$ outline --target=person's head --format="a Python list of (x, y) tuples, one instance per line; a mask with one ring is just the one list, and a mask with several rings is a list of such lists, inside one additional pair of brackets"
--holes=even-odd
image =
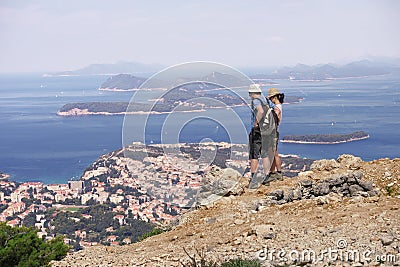
[(282, 104), (284, 100), (284, 94), (280, 92), (279, 91), (277, 88), (271, 88), (268, 90), (268, 94), (267, 98), (275, 104), (279, 104), (278, 103)]
[(260, 86), (257, 84), (251, 84), (249, 87), (248, 92), (250, 97), (253, 99), (260, 97), (262, 92)]

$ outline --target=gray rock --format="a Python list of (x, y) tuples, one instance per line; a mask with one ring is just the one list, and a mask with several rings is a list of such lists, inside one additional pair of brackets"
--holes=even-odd
[(257, 234), (255, 235), (260, 236), (264, 237), (265, 235), (274, 234), (274, 225), (270, 224), (260, 224), (262, 225), (257, 225), (253, 226), (251, 232)]
[(302, 193), (302, 198), (307, 199), (311, 198), (313, 196), (312, 193), (312, 188), (303, 188)]
[(347, 182), (348, 184), (352, 185), (353, 184), (357, 184), (357, 180), (356, 180), (355, 176), (351, 175), (349, 177), (348, 175)]
[(383, 235), (383, 237), (382, 235), (380, 239), (381, 241), (383, 246), (387, 246), (391, 244), (395, 241), (395, 239), (393, 235)]
[(347, 178), (348, 177), (341, 175), (343, 176), (339, 175), (335, 175), (327, 179), (327, 184), (328, 182), (330, 186), (339, 186), (346, 182)]
[(342, 168), (351, 169), (356, 170), (354, 169), (359, 169), (361, 166), (362, 161), (360, 157), (356, 157), (352, 155), (345, 154), (338, 156), (337, 162), (340, 163), (340, 164)]
[(364, 190), (368, 191), (372, 191), (374, 188), (373, 183), (369, 181), (363, 181), (359, 180), (358, 183)]
[(269, 232), (271, 233), (267, 233), (263, 235), (263, 238), (266, 239), (272, 239), (276, 238), (276, 234), (273, 232)]
[(346, 183), (342, 185), (342, 186), (338, 188), (337, 193), (342, 195), (346, 196), (350, 195), (349, 189), (349, 185)]
[(329, 199), (325, 196), (320, 196), (316, 198), (315, 199), (315, 200), (318, 206), (319, 205), (329, 204)]
[(355, 171), (357, 172), (353, 172), (352, 174), (357, 181), (361, 180), (363, 176), (363, 175), (362, 171)]
[(323, 160), (318, 160), (313, 162), (310, 167), (310, 170), (325, 171), (330, 171), (332, 170), (340, 167), (339, 163), (332, 159), (331, 160), (321, 159)]
[(364, 190), (361, 186), (357, 185), (351, 185), (349, 188), (349, 192), (351, 196), (357, 196), (361, 195), (359, 193), (360, 191), (364, 191)]
[(278, 189), (273, 191), (272, 191), (267, 195), (271, 196), (276, 197), (277, 200), (279, 200), (283, 199), (284, 193), (284, 191), (280, 189)]
[(330, 188), (328, 183), (324, 182), (320, 182), (320, 183), (313, 185), (312, 189), (312, 193), (316, 196), (320, 196), (328, 194), (330, 192)]
[(293, 192), (293, 200), (298, 200), (302, 199), (302, 190), (300, 189), (294, 189)]
[(244, 192), (244, 188), (239, 182), (240, 178), (242, 177), (240, 173), (237, 171), (230, 168), (225, 168), (227, 169), (224, 169), (219, 177), (217, 175), (217, 180), (213, 182), (213, 186), (215, 191), (219, 192), (217, 194), (221, 195), (225, 195), (229, 194), (238, 195), (242, 194)]
[(339, 193), (339, 192), (341, 188), (341, 187), (340, 187), (335, 186), (331, 187), (330, 191), (335, 193)]
[(379, 191), (376, 189), (374, 190), (368, 191), (369, 198), (370, 197), (378, 196), (379, 195)]
[(231, 195), (241, 195), (244, 191), (244, 185), (240, 182), (241, 174), (237, 171), (230, 168), (224, 169), (215, 166), (207, 173), (202, 181), (203, 184), (201, 192), (196, 196), (196, 200), (199, 206), (207, 206), (211, 205), (220, 198), (224, 196)]
[(285, 200), (287, 202), (292, 202), (294, 198), (294, 191), (292, 189), (288, 189), (288, 190), (284, 192), (283, 200)]
[(312, 185), (312, 181), (310, 180), (304, 180), (300, 181), (300, 184), (305, 187), (311, 187)]

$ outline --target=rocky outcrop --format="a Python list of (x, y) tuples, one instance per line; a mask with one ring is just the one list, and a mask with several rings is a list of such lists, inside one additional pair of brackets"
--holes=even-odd
[[(269, 186), (262, 186), (257, 190), (240, 189), (229, 193), (232, 184), (228, 181), (236, 180), (234, 172), (227, 171), (223, 184), (215, 193), (227, 193), (211, 205), (204, 205), (184, 215), (182, 220), (171, 230), (137, 243), (120, 247), (110, 247), (98, 246), (76, 253), (71, 254), (61, 261), (52, 262), (52, 266), (189, 266), (190, 259), (188, 255), (211, 262), (222, 262), (232, 259), (255, 259), (263, 266), (400, 266), (400, 196), (395, 190), (400, 176), (400, 159), (383, 159), (371, 162), (363, 162), (359, 158), (344, 154), (336, 160), (319, 161), (314, 163), (310, 171), (301, 173), (298, 177), (271, 182)], [(224, 170), (216, 169), (209, 181), (214, 184), (213, 177), (223, 177)], [(245, 183), (240, 178), (238, 184)]]
[(214, 165), (208, 173), (204, 176), (202, 183), (202, 189), (197, 197), (197, 206), (207, 206), (211, 205), (220, 198), (224, 196), (234, 195), (238, 195), (242, 194), (245, 190), (246, 184), (245, 180), (239, 172), (233, 169), (229, 168), (223, 169)]
[(354, 197), (358, 196), (367, 197), (375, 196), (379, 195), (379, 189), (375, 188), (372, 182), (362, 180), (363, 175), (361, 171), (348, 171), (347, 173), (339, 175), (340, 174), (335, 174), (327, 179), (321, 181), (307, 180), (300, 180), (298, 186), (294, 188), (276, 189), (268, 194), (270, 204), (283, 204), (297, 200), (308, 199), (313, 199), (318, 197), (322, 199), (323, 196), (336, 194), (338, 198), (347, 197)]
[[(320, 203), (324, 203), (333, 198), (338, 199), (345, 197), (358, 197), (356, 196), (369, 197), (378, 196), (380, 193), (380, 189), (375, 187), (374, 183), (363, 179), (363, 172), (360, 170), (362, 162), (361, 158), (350, 155), (342, 155), (336, 160), (322, 160), (314, 161), (310, 167), (310, 171), (304, 172), (299, 174), (298, 183), (294, 186), (277, 189), (267, 193), (270, 204), (283, 204), (297, 200), (318, 198)], [(328, 195), (330, 197), (324, 197)]]

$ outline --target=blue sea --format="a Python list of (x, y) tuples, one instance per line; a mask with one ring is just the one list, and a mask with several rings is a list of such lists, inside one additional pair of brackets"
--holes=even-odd
[[(56, 113), (64, 104), (72, 102), (105, 101), (129, 101), (134, 92), (110, 92), (97, 90), (100, 84), (109, 77), (103, 76), (79, 76), (45, 77), (40, 74), (0, 74), (0, 171), (11, 175), (12, 179), (18, 181), (42, 181), (46, 183), (64, 183), (70, 179), (77, 179), (89, 165), (101, 155), (122, 147), (122, 138), (123, 116), (99, 116), (59, 117)], [(273, 80), (286, 95), (300, 96), (304, 99), (301, 103), (284, 105), (283, 121), (279, 128), (281, 136), (289, 134), (309, 134), (348, 133), (361, 130), (370, 133), (369, 139), (341, 144), (331, 145), (279, 144), (279, 153), (284, 154), (294, 154), (312, 159), (335, 158), (342, 154), (352, 154), (360, 157), (366, 161), (387, 157), (392, 158), (400, 157), (400, 73), (394, 73), (389, 75), (321, 81), (307, 81)], [(227, 136), (222, 127), (217, 127), (214, 122), (202, 119), (188, 123), (181, 132), (180, 142), (195, 142), (209, 138), (215, 141), (226, 141)], [(248, 109), (237, 108), (248, 129), (250, 123)], [(161, 125), (165, 115), (155, 115), (154, 129)], [(157, 143), (161, 140), (156, 134), (150, 143)]]

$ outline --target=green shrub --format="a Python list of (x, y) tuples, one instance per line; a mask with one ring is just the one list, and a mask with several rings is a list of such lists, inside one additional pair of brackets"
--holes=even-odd
[(159, 228), (153, 228), (152, 231), (145, 233), (140, 237), (139, 237), (138, 241), (141, 241), (149, 237), (154, 236), (160, 234), (164, 232), (164, 230)]
[(235, 259), (221, 264), (221, 267), (259, 267), (260, 265), (260, 263), (258, 261), (254, 260), (247, 260), (239, 259)]
[[(231, 259), (231, 260), (224, 262), (220, 263), (212, 261), (206, 260), (206, 253), (202, 250), (195, 249), (196, 253), (195, 254), (191, 256), (184, 247), (183, 249), (184, 251), (189, 258), (190, 259), (189, 263), (183, 264), (184, 263), (181, 264), (185, 267), (260, 267), (260, 263), (256, 260)], [(196, 256), (200, 257), (197, 260)]]
[(0, 266), (30, 266), (34, 267), (39, 266), (46, 266), (51, 260), (60, 260), (65, 257), (69, 250), (69, 246), (65, 245), (61, 236), (47, 242), (37, 236), (37, 230), (33, 228), (21, 227), (11, 227), (2, 222), (0, 225)]

